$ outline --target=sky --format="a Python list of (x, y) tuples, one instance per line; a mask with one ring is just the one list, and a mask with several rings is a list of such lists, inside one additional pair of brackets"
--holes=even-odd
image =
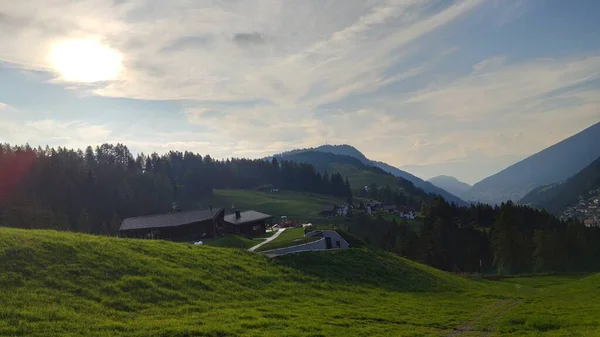
[(600, 121), (600, 0), (523, 0), (400, 0), (396, 1), (256, 0), (191, 1), (187, 0), (28, 0), (0, 2), (0, 142), (80, 148), (105, 143), (124, 143), (134, 152), (192, 151), (218, 158), (235, 157), (258, 158), (292, 149), (331, 144), (351, 144), (368, 157), (397, 166), (426, 179), (440, 174), (451, 175), (471, 184)]

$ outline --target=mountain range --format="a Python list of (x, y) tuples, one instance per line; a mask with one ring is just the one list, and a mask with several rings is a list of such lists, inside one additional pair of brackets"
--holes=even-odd
[(576, 174), (600, 157), (600, 122), (589, 128), (519, 162), (477, 183), (467, 191), (461, 195), (464, 200), (477, 201), (491, 204), (495, 204), (509, 200), (518, 201), (531, 191), (541, 186), (563, 182)]
[(554, 213), (559, 213), (563, 211), (568, 207), (576, 204), (580, 196), (586, 195), (591, 191), (596, 190), (600, 188), (600, 157), (598, 159), (574, 176), (562, 183), (541, 186), (531, 191), (520, 200), (519, 203), (539, 208), (543, 208)]
[[(349, 145), (323, 145), (315, 148), (299, 149), (286, 152), (276, 155), (276, 157), (287, 160), (311, 163), (318, 169), (323, 167), (322, 156), (314, 155), (316, 152), (335, 154), (338, 157), (332, 158), (333, 162), (329, 162), (330, 172), (331, 170), (339, 172), (343, 175), (348, 176), (342, 171), (350, 169), (347, 165), (351, 165), (348, 159), (342, 157), (350, 157), (358, 161), (364, 166), (372, 168), (376, 168), (381, 172), (390, 174), (395, 177), (399, 177), (411, 182), (416, 187), (421, 189), (427, 193), (432, 194), (440, 195), (445, 198), (448, 202), (453, 202), (460, 205), (466, 205), (466, 202), (457, 196), (433, 184), (411, 174), (385, 163), (368, 159), (364, 154), (354, 147)], [(370, 177), (371, 181), (376, 177)], [(368, 181), (363, 178), (362, 182)], [(354, 180), (359, 182), (355, 176)], [(303, 152), (308, 154), (301, 155)], [(365, 176), (364, 172), (361, 176)], [(382, 179), (382, 175), (378, 179)], [(355, 162), (354, 166), (358, 165)]]
[(455, 195), (460, 196), (471, 188), (472, 186), (466, 183), (460, 181), (454, 177), (443, 175), (431, 178), (427, 181)]

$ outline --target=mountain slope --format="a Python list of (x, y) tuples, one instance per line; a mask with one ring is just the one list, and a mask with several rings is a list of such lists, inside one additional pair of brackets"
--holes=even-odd
[[(414, 186), (423, 190), (427, 193), (440, 195), (450, 202), (453, 202), (460, 205), (467, 205), (464, 201), (455, 195), (424, 180), (390, 165), (382, 162), (374, 161), (370, 160), (357, 149), (349, 145), (325, 145), (314, 148), (294, 150), (280, 154), (279, 156), (294, 156), (306, 151), (330, 153), (340, 156), (348, 156), (354, 158), (364, 166), (377, 168), (396, 177), (402, 178), (411, 182)], [(353, 164), (358, 164), (355, 160)]]
[(472, 186), (466, 183), (459, 181), (457, 178), (449, 176), (442, 175), (440, 176), (434, 177), (428, 180), (432, 184), (445, 190), (455, 195), (460, 196), (465, 192), (471, 188)]
[(391, 173), (395, 176), (400, 177), (412, 182), (416, 187), (423, 189), (427, 193), (440, 195), (449, 202), (453, 202), (459, 205), (465, 205), (467, 204), (464, 200), (448, 191), (436, 186), (433, 184), (411, 174), (385, 163), (376, 161), (372, 161), (375, 166), (380, 168), (387, 172)]
[(388, 185), (393, 186), (397, 183), (397, 178), (386, 172), (373, 166), (365, 164), (358, 158), (346, 155), (342, 155), (319, 151), (307, 150), (302, 152), (296, 152), (277, 155), (278, 160), (285, 160), (310, 164), (314, 166), (316, 170), (322, 173), (327, 172), (332, 173), (339, 172), (343, 177), (347, 177), (352, 188), (361, 188), (367, 185), (374, 183), (380, 186), (384, 186)]
[(561, 182), (576, 174), (590, 164), (600, 156), (600, 122), (579, 133), (517, 163), (498, 173), (483, 180), (476, 184), (463, 195), (464, 199), (493, 203), (498, 203), (508, 200), (519, 200), (529, 192), (539, 186)]
[(551, 212), (560, 212), (569, 206), (575, 205), (577, 203), (579, 196), (585, 195), (589, 192), (600, 188), (600, 158), (574, 176), (562, 183), (551, 185), (542, 186), (535, 189), (523, 197), (519, 203), (545, 209)]

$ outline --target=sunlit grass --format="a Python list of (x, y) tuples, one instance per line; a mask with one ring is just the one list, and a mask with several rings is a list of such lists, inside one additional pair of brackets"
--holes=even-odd
[(454, 329), (494, 307), (500, 301), (522, 301), (509, 312), (498, 311), (498, 317), (491, 315), (473, 326), (487, 327), (488, 321), (495, 330), (490, 336), (504, 335), (595, 336), (598, 332), (600, 281), (597, 276), (579, 279), (565, 277), (540, 287), (530, 280), (490, 281), (461, 278), (384, 252), (364, 248), (320, 253), (304, 253), (273, 259), (241, 249), (190, 245), (159, 241), (122, 239), (49, 231), (34, 231), (0, 228), (0, 336), (446, 336)]

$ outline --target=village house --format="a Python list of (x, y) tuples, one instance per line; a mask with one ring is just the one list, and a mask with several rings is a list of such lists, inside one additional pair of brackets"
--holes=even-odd
[(595, 227), (597, 225), (597, 221), (594, 219), (588, 218), (590, 219), (584, 219), (584, 225), (587, 227)]
[(408, 207), (401, 207), (399, 210), (399, 214), (401, 218), (407, 219), (410, 220), (414, 220), (416, 219), (416, 215), (415, 211)]
[(325, 204), (327, 205), (322, 205), (322, 208), (320, 214), (324, 216), (331, 217), (335, 216), (339, 207), (337, 205), (333, 204)]
[(223, 232), (225, 223), (224, 219), (225, 213), (223, 208), (214, 209), (211, 207), (206, 209), (187, 211), (178, 211), (169, 213), (137, 217), (127, 218), (122, 221), (118, 234), (122, 237), (162, 239), (177, 241), (194, 241), (203, 238), (212, 238)]
[(240, 234), (252, 237), (259, 236), (266, 232), (266, 227), (272, 225), (273, 216), (252, 210), (241, 212), (238, 210), (231, 214), (225, 215), (224, 219), (225, 225), (225, 232), (229, 233)]
[(326, 216), (330, 217), (341, 216), (346, 216), (348, 213), (351, 206), (347, 204), (340, 205), (330, 204), (326, 204), (328, 205), (323, 205), (320, 214)]
[(387, 205), (382, 208), (387, 212), (391, 214), (397, 214), (398, 212), (398, 210), (396, 206), (392, 205)]

